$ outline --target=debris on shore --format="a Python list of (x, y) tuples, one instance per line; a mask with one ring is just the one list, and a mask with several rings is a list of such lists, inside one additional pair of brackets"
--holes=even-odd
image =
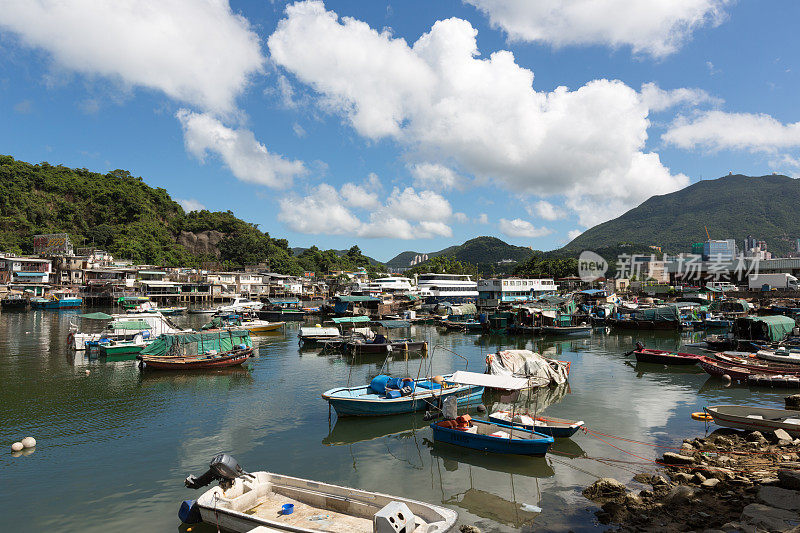
[(794, 439), (782, 429), (765, 433), (724, 428), (715, 431), (706, 438), (686, 439), (678, 452), (667, 452), (659, 463), (665, 468), (660, 474), (638, 473), (633, 481), (652, 487), (632, 492), (619, 481), (608, 478), (599, 479), (583, 491), (585, 497), (602, 505), (597, 515), (600, 522), (616, 531), (648, 531), (657, 530), (661, 532), (700, 531), (711, 533), (734, 531), (800, 532), (800, 438)]

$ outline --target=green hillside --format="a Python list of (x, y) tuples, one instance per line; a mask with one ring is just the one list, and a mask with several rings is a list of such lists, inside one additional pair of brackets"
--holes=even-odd
[[(428, 252), (429, 261), (436, 257), (448, 257), (460, 262), (478, 266), (479, 271), (488, 274), (510, 272), (517, 264), (526, 261), (535, 253), (529, 248), (511, 245), (495, 237), (482, 236), (471, 239), (460, 245), (450, 247), (434, 252)], [(409, 251), (401, 253), (385, 264), (393, 268), (408, 267), (411, 260), (417, 255), (421, 255), (425, 252), (414, 252)]]
[[(382, 268), (386, 266), (381, 263), (370, 256), (363, 256), (368, 260), (369, 264), (377, 268)], [(300, 256), (311, 248), (295, 247), (291, 248), (292, 253), (296, 256)], [(348, 254), (349, 250), (329, 250), (335, 253), (339, 257), (343, 257)]]
[(275, 272), (299, 275), (306, 271), (324, 272), (330, 269), (349, 269), (371, 264), (356, 246), (340, 257), (335, 251), (322, 251), (314, 247), (295, 257), (284, 239), (274, 239), (253, 224), (240, 220), (229, 211), (223, 212), (196, 211), (187, 213), (161, 188), (153, 188), (123, 169), (104, 174), (45, 163), (35, 165), (0, 155), (0, 252), (32, 253), (34, 234), (68, 233), (74, 246), (94, 246), (107, 250), (117, 257), (132, 260), (138, 263), (166, 266), (199, 266), (210, 261), (227, 269), (262, 263)]
[(706, 241), (706, 226), (712, 239), (736, 239), (738, 248), (742, 248), (744, 239), (749, 235), (765, 241), (769, 251), (781, 255), (795, 250), (796, 239), (800, 237), (800, 219), (797, 215), (797, 207), (800, 203), (800, 181), (781, 175), (750, 177), (742, 175), (731, 175), (713, 180), (703, 180), (674, 193), (653, 197), (619, 217), (587, 230), (560, 250), (558, 254), (579, 252), (584, 249), (615, 248), (624, 243), (637, 247), (660, 246), (665, 253), (690, 252), (692, 243)]

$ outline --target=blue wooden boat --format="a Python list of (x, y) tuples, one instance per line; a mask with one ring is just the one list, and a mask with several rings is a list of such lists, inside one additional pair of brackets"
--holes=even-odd
[(82, 298), (66, 295), (62, 293), (54, 293), (46, 298), (33, 298), (30, 302), (33, 309), (71, 309), (80, 308), (82, 304)]
[[(456, 416), (457, 407), (446, 400), (443, 411), (445, 419), (429, 425), (433, 431), (434, 442), (454, 445), (471, 449), (496, 453), (538, 456), (544, 456), (554, 441), (553, 437), (517, 426), (480, 420), (472, 420), (469, 415)], [(457, 384), (518, 391), (528, 387), (528, 381), (522, 378), (458, 371), (451, 376), (451, 381)]]
[(444, 398), (456, 397), (458, 404), (465, 404), (469, 402), (480, 403), (483, 392), (483, 386), (457, 385), (448, 380), (452, 375), (444, 375), (441, 384), (437, 383), (431, 378), (415, 380), (408, 378), (402, 381), (402, 386), (410, 390), (403, 391), (395, 387), (386, 388), (390, 376), (377, 376), (370, 384), (357, 387), (331, 389), (321, 395), (335, 409), (338, 416), (377, 416), (409, 413), (438, 407)]
[(479, 420), (469, 420), (469, 426), (454, 427), (447, 427), (440, 425), (451, 421), (446, 420), (430, 424), (433, 431), (434, 442), (440, 442), (472, 449), (496, 453), (538, 456), (544, 456), (554, 441), (554, 437), (516, 427)]
[(571, 437), (584, 426), (584, 421), (575, 421), (557, 418), (538, 416), (522, 415), (512, 423), (513, 414), (508, 411), (497, 411), (489, 414), (489, 421), (498, 424), (509, 424), (515, 427), (519, 427), (528, 431), (534, 431), (538, 433), (551, 436), (555, 438), (567, 438)]

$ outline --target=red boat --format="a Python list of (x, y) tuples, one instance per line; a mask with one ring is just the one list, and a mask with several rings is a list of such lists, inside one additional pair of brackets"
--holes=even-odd
[(253, 348), (247, 348), (245, 349), (239, 349), (212, 355), (185, 356), (151, 356), (145, 355), (140, 357), (141, 361), (141, 366), (143, 369), (166, 370), (174, 370), (183, 371), (188, 370), (211, 369), (225, 368), (240, 365), (253, 355)]
[(797, 365), (766, 362), (754, 357), (743, 357), (722, 353), (716, 353), (715, 357), (718, 362), (728, 365), (744, 368), (752, 371), (756, 373), (767, 374), (797, 375), (800, 376), (800, 369)]
[(692, 365), (697, 363), (698, 355), (686, 353), (672, 352), (654, 349), (641, 348), (634, 351), (634, 354), (638, 362), (668, 365)]
[(700, 356), (696, 358), (696, 362), (709, 374), (716, 377), (721, 377), (727, 374), (734, 382), (743, 383), (747, 383), (749, 376), (755, 373), (753, 371), (704, 356)]

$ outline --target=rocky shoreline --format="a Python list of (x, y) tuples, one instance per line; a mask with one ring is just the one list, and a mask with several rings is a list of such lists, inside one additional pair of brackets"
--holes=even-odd
[(614, 531), (632, 532), (658, 530), (663, 532), (698, 531), (709, 533), (736, 531), (753, 532), (800, 532), (800, 438), (794, 440), (783, 430), (764, 433), (723, 428), (715, 431), (706, 438), (686, 439), (679, 451), (666, 453), (660, 462), (664, 467), (659, 473), (639, 473), (633, 481), (651, 487), (633, 491), (618, 481), (610, 478), (601, 478), (583, 491), (584, 496), (602, 506), (597, 515), (600, 522)]

